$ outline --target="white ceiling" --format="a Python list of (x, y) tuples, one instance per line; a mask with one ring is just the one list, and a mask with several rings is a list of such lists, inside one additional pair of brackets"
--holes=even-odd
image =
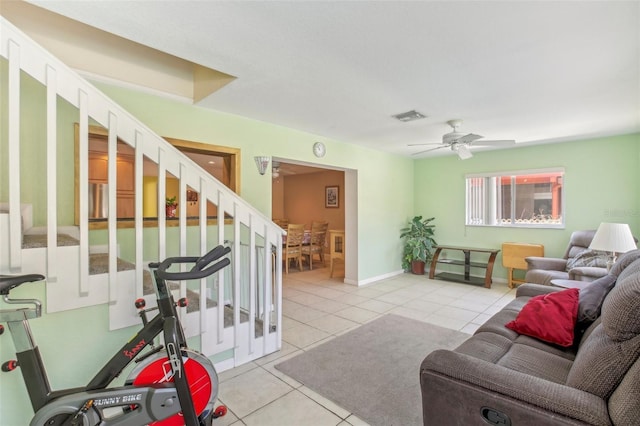
[[(408, 156), (425, 148), (406, 146), (411, 143), (440, 142), (442, 134), (451, 130), (445, 122), (456, 117), (464, 120), (461, 132), (474, 132), (491, 139), (514, 139), (520, 144), (572, 140), (640, 131), (640, 1), (230, 1), (66, 1), (46, 0), (32, 3), (76, 20), (179, 57), (239, 77), (235, 81), (200, 102), (200, 106), (306, 131), (324, 137)], [(406, 124), (392, 119), (392, 115), (415, 109), (429, 117)]]

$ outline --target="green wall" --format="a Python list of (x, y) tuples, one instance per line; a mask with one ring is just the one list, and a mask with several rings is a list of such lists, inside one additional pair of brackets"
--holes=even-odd
[[(273, 187), (269, 173), (262, 176), (257, 172), (253, 156), (262, 155), (314, 163), (324, 166), (355, 170), (357, 174), (357, 192), (344, 195), (356, 199), (358, 221), (356, 242), (358, 262), (357, 280), (361, 281), (400, 270), (401, 241), (398, 236), (399, 230), (413, 213), (413, 160), (287, 128), (234, 115), (222, 113), (146, 94), (98, 83), (99, 88), (157, 133), (162, 136), (241, 149), (241, 196), (270, 218)], [(316, 158), (311, 151), (313, 143), (321, 139), (327, 147), (327, 155), (321, 159)]]
[[(463, 161), (454, 156), (448, 156), (415, 161), (414, 194), (416, 213), (436, 217), (436, 239), (440, 244), (500, 248), (503, 242), (522, 242), (544, 244), (546, 256), (562, 256), (572, 231), (586, 229), (596, 229), (601, 222), (615, 222), (628, 223), (636, 236), (640, 237), (640, 134), (621, 136), (570, 142), (521, 147), (507, 150), (476, 152), (473, 158)], [(465, 226), (465, 174), (472, 173), (524, 170), (560, 166), (565, 168), (565, 229), (545, 229)], [(497, 258), (494, 277), (506, 278), (506, 271), (501, 266), (501, 257)]]
[[(46, 226), (47, 199), (46, 170), (47, 157), (46, 136), (46, 110), (44, 100), (46, 95), (44, 87), (27, 75), (22, 72), (20, 108), (20, 138), (25, 142), (20, 145), (21, 155), (20, 167), (21, 183), (20, 191), (22, 203), (33, 203), (33, 226)], [(57, 150), (58, 188), (58, 225), (73, 225), (74, 192), (68, 188), (74, 189), (74, 132), (73, 123), (78, 121), (78, 110), (59, 97), (57, 103), (57, 138), (60, 143)], [(0, 202), (7, 202), (9, 197), (8, 170), (8, 137), (7, 62), (4, 58), (0, 58), (0, 126)]]

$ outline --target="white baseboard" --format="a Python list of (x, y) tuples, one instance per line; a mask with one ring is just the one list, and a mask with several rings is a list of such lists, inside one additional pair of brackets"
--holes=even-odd
[(403, 269), (402, 270), (394, 271), (389, 273), (368, 278), (363, 280), (355, 280), (345, 279), (344, 282), (346, 284), (354, 285), (359, 287), (368, 285), (376, 282), (382, 280), (396, 276), (404, 273)]
[[(385, 274), (369, 278), (362, 280), (353, 280), (345, 278), (344, 282), (345, 284), (354, 285), (359, 287), (369, 285), (379, 281), (393, 277), (405, 273), (403, 269)], [(498, 277), (493, 277), (492, 280), (495, 283), (507, 283), (507, 279)], [(479, 276), (471, 275), (478, 278), (484, 279), (484, 276)], [(428, 273), (426, 273), (424, 277), (428, 279)]]
[(234, 368), (235, 366), (234, 358), (232, 357), (225, 360), (215, 363), (214, 366), (217, 372), (219, 373)]

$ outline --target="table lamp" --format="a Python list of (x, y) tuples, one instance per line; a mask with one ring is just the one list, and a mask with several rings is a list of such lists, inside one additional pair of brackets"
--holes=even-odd
[(611, 256), (607, 262), (608, 270), (615, 263), (616, 259), (617, 253), (624, 253), (637, 248), (635, 241), (628, 224), (614, 223), (601, 223), (597, 230), (589, 247), (592, 250), (610, 252)]

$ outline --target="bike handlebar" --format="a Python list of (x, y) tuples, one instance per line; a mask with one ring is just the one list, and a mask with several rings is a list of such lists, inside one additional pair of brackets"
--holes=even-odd
[[(229, 258), (224, 258), (215, 263), (211, 264), (231, 251), (230, 247), (226, 247), (219, 245), (201, 257), (170, 257), (159, 263), (155, 262), (149, 264), (149, 268), (156, 269), (156, 273), (159, 278), (167, 280), (173, 280), (177, 281), (199, 279), (209, 276), (230, 264)], [(195, 263), (191, 270), (183, 272), (167, 272), (167, 269), (174, 264), (180, 264), (182, 263)]]

